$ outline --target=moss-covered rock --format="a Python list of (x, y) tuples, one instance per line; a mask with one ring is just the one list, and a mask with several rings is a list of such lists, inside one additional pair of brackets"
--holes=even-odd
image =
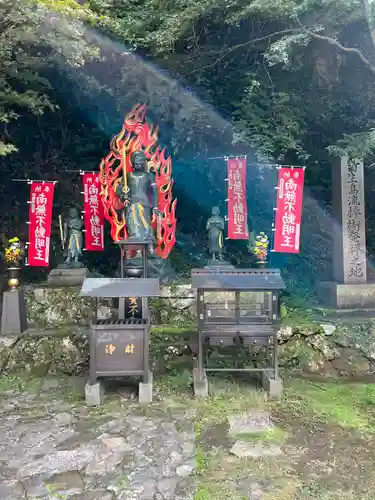
[(6, 338), (0, 338), (0, 360), (4, 360), (1, 367), (1, 372), (12, 373), (22, 370), (28, 373), (40, 376), (44, 375), (49, 372), (57, 372), (68, 374), (75, 374), (81, 372), (87, 368), (88, 364), (89, 349), (87, 337), (88, 332), (83, 329), (73, 329), (65, 328), (63, 329), (49, 329), (38, 331), (34, 330), (30, 330), (21, 335), (12, 346), (7, 345)]
[(63, 325), (72, 324), (87, 325), (93, 309), (94, 303), (90, 300), (79, 295), (80, 291), (79, 287), (54, 288), (42, 287), (27, 287), (26, 294), (28, 320), (31, 325), (37, 327), (53, 327)]
[(335, 371), (338, 376), (349, 377), (361, 377), (373, 373), (374, 369), (372, 361), (365, 356), (359, 351), (355, 349), (351, 348), (339, 348), (340, 354), (332, 360), (331, 364)]
[[(34, 328), (14, 342), (3, 338), (0, 345), (0, 371), (14, 372), (21, 368), (30, 373), (44, 374), (48, 371), (58, 371), (71, 374), (85, 370), (88, 365), (89, 350), (88, 341), (89, 330), (88, 325), (94, 311), (94, 301), (80, 296), (80, 288), (59, 288), (36, 287), (27, 289), (27, 299), (29, 322)], [(374, 372), (375, 356), (375, 322), (371, 320), (346, 322), (330, 321), (315, 318), (311, 311), (287, 310), (278, 333), (280, 348), (280, 364), (286, 368), (311, 373), (317, 373), (327, 376), (343, 375), (348, 376), (366, 375)], [(182, 363), (186, 368), (193, 366), (192, 359), (197, 350), (195, 329), (196, 319), (196, 295), (188, 285), (162, 287), (162, 296), (151, 302), (152, 320), (155, 327), (151, 337), (151, 355), (154, 371), (174, 370)], [(213, 358), (223, 367), (231, 363), (236, 366), (252, 364), (259, 359), (257, 349), (238, 346), (234, 354), (234, 362), (228, 361), (214, 350)], [(109, 318), (115, 316), (117, 312), (115, 301), (108, 300), (98, 301), (98, 318)]]
[(161, 296), (151, 300), (152, 323), (156, 325), (168, 325), (183, 326), (187, 324), (195, 324), (196, 320), (196, 295), (189, 285), (173, 285), (169, 286), (165, 286), (161, 288)]
[[(116, 300), (108, 299), (98, 299), (97, 305), (93, 299), (80, 296), (80, 287), (53, 288), (45, 287), (26, 287), (26, 293), (28, 320), (30, 325), (35, 328), (52, 327), (58, 327), (71, 324), (85, 326), (89, 325), (91, 319), (97, 310), (97, 317), (101, 319), (107, 319), (117, 315), (117, 307)], [(185, 324), (195, 323), (195, 312), (196, 304), (195, 293), (189, 285), (163, 286), (160, 297), (151, 300), (152, 323), (157, 325), (172, 324), (181, 326)]]
[[(15, 373), (21, 369), (35, 375), (43, 375), (49, 372), (58, 372), (68, 374), (77, 374), (87, 370), (89, 362), (89, 328), (80, 326), (67, 326), (63, 327), (28, 331), (17, 339), (0, 338), (0, 372)], [(298, 328), (288, 332), (280, 346), (280, 365), (286, 369), (301, 372), (319, 374), (326, 377), (343, 376), (355, 377), (371, 374), (374, 368), (373, 353), (363, 348), (356, 338), (345, 337), (347, 346), (343, 346), (342, 333), (339, 328), (335, 334), (325, 335), (318, 324), (314, 330), (301, 332)], [(155, 372), (178, 371), (182, 366), (188, 370), (192, 369), (197, 335), (194, 326), (181, 327), (175, 326), (160, 326), (154, 328), (151, 335), (150, 352), (152, 368)], [(252, 365), (259, 360), (259, 350), (239, 345), (232, 349), (227, 348), (225, 354), (215, 349), (211, 350), (211, 362), (221, 367), (238, 367)], [(228, 355), (232, 355), (232, 359), (228, 359)]]

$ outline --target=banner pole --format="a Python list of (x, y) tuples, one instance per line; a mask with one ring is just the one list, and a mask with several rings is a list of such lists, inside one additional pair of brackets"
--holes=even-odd
[(60, 181), (41, 180), (23, 179), (12, 179), (12, 182), (25, 182), (29, 184), (34, 183), (39, 183), (46, 184), (48, 183), (52, 184), (56, 184)]
[[(274, 206), (272, 215), (271, 236), (270, 241), (271, 245), (270, 254), (270, 266), (271, 268), (272, 254), (275, 253), (274, 249), (274, 245), (276, 225), (277, 202), (277, 197), (279, 190), (279, 185), (278, 187), (279, 180), (277, 176), (276, 182), (276, 186), (274, 186), (274, 187), (276, 194), (276, 206)], [(277, 172), (282, 168), (280, 165), (276, 165), (276, 168)]]

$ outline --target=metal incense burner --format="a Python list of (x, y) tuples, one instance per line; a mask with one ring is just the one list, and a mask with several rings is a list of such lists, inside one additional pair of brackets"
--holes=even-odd
[[(240, 269), (226, 270), (194, 269), (191, 276), (192, 282), (192, 288), (197, 290), (197, 326), (198, 336), (197, 341), (196, 366), (194, 370), (194, 391), (196, 397), (205, 397), (208, 393), (207, 372), (257, 372), (261, 373), (263, 385), (272, 396), (278, 396), (282, 389), (278, 371), (278, 354), (277, 333), (280, 322), (280, 291), (286, 287), (278, 269)], [(208, 351), (220, 347), (228, 347), (236, 345), (251, 346), (260, 345), (271, 350), (271, 360), (262, 366), (238, 368), (215, 368), (209, 365)]]

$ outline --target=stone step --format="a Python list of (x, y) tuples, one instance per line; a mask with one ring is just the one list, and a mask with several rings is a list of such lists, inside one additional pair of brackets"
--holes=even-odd
[(375, 319), (375, 309), (324, 309), (316, 308), (312, 314), (312, 319), (317, 322), (347, 323), (365, 322), (370, 319)]
[(237, 441), (230, 450), (230, 453), (240, 458), (253, 458), (272, 457), (279, 456), (283, 455), (283, 452), (279, 446), (257, 442), (258, 443), (253, 443), (245, 441)]
[(237, 436), (242, 434), (256, 434), (270, 431), (275, 428), (270, 419), (270, 415), (268, 411), (250, 411), (239, 414), (233, 415), (228, 418), (229, 426), (229, 434), (233, 436)]

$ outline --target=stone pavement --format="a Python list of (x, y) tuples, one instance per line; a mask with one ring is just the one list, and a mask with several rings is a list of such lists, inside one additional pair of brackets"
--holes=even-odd
[(83, 385), (74, 391), (60, 386), (56, 378), (45, 381), (41, 389), (34, 392), (10, 389), (0, 396), (0, 500), (149, 500), (164, 499), (185, 500), (194, 498), (195, 440), (193, 424), (194, 415), (182, 407), (170, 407), (156, 403), (149, 407), (142, 408), (132, 400), (134, 395), (125, 396), (113, 395), (102, 408), (92, 409), (85, 407), (83, 399)]

